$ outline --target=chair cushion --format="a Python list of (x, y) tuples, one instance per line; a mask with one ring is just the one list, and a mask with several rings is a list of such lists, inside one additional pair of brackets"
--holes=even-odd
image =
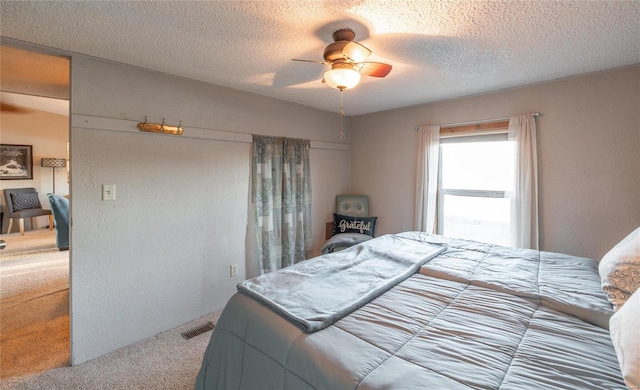
[(11, 198), (13, 205), (13, 211), (16, 211), (28, 209), (41, 209), (42, 207), (39, 200), (37, 192), (33, 192), (29, 193), (17, 193), (11, 194)]

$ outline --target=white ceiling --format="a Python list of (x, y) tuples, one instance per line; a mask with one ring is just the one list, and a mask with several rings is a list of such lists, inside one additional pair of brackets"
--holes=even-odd
[(331, 111), (338, 110), (339, 93), (320, 82), (325, 65), (290, 61), (294, 58), (321, 60), (324, 47), (330, 43), (333, 31), (347, 26), (356, 32), (356, 40), (375, 52), (369, 60), (390, 63), (394, 68), (385, 79), (365, 77), (358, 87), (344, 92), (344, 107), (347, 115), (356, 115), (519, 86), (640, 63), (640, 1), (461, 1), (439, 0), (405, 1), (362, 0), (316, 1), (29, 1), (1, 0), (1, 31), (3, 37), (97, 57)]

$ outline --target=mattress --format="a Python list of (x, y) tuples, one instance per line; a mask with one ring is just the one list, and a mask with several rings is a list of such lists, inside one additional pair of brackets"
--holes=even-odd
[[(236, 293), (227, 304), (213, 333), (196, 381), (196, 389), (574, 389), (626, 389), (607, 328), (611, 307), (601, 290), (596, 263), (592, 260), (560, 254), (502, 247), (478, 242), (452, 239), (422, 233), (410, 232), (396, 235), (389, 250), (403, 252), (396, 246), (413, 241), (446, 246), (443, 252), (426, 260), (417, 271), (390, 286), (387, 290), (363, 303), (328, 326), (310, 333), (261, 300), (242, 292)], [(380, 245), (377, 238), (340, 252), (343, 259), (362, 251), (361, 245)], [(322, 256), (307, 262), (328, 260)]]

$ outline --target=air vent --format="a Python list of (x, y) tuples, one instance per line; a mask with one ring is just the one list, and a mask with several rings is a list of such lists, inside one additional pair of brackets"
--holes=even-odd
[(214, 329), (214, 325), (212, 322), (208, 322), (208, 323), (204, 325), (194, 329), (182, 333), (181, 335), (182, 335), (184, 339), (188, 340), (197, 336), (201, 334), (205, 333)]

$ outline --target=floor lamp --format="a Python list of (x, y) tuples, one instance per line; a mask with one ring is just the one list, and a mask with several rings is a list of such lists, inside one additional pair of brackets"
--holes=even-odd
[(53, 172), (53, 189), (52, 193), (55, 193), (55, 169), (58, 168), (62, 168), (66, 166), (66, 161), (65, 159), (53, 158), (42, 158), (41, 161), (41, 166), (44, 167), (48, 167), (52, 168)]

